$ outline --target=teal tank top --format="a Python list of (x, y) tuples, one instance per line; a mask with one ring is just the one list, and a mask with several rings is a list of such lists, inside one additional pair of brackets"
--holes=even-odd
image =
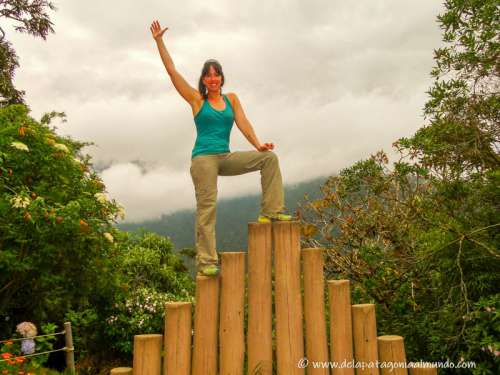
[(225, 109), (221, 111), (215, 110), (210, 104), (208, 100), (204, 100), (201, 110), (197, 114), (194, 118), (197, 130), (197, 138), (192, 153), (192, 159), (198, 155), (211, 154), (229, 153), (229, 142), (230, 134), (234, 121), (234, 114), (230, 102), (225, 95), (222, 95), (226, 105)]

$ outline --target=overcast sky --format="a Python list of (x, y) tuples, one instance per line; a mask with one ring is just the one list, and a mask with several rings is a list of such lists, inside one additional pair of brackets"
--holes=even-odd
[[(60, 135), (71, 135), (75, 140), (95, 142), (97, 146), (86, 148), (105, 183), (110, 196), (125, 205), (128, 222), (153, 219), (178, 210), (195, 208), (194, 190), (189, 172), (191, 152), (197, 135), (190, 106), (177, 94), (163, 66), (149, 28), (152, 20), (159, 20), (162, 27), (169, 27), (163, 38), (178, 70), (192, 86), (196, 88), (202, 64), (212, 57), (222, 63), (226, 78), (224, 92), (236, 92), (261, 143), (274, 142), (285, 184), (292, 184), (320, 176), (333, 174), (380, 150), (392, 153), (391, 144), (400, 137), (408, 137), (424, 124), (422, 112), (432, 80), (429, 74), (434, 65), (433, 50), (443, 44), (436, 17), (445, 10), (440, 0), (269, 0), (235, 1), (230, 0), (138, 1), (55, 0), (59, 12), (50, 12), (56, 33), (43, 40), (15, 33), (9, 22), (2, 22), (6, 35), (20, 56), (21, 67), (16, 72), (15, 86), (26, 91), (26, 100), (37, 120), (43, 113), (54, 110), (67, 112), (68, 123), (58, 125)], [(243, 176), (219, 178), (219, 198), (225, 198), (260, 192), (259, 172)], [(231, 137), (231, 151), (253, 149), (234, 125)]]

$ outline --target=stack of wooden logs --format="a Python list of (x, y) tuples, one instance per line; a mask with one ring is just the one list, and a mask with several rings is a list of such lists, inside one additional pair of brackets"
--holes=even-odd
[[(330, 346), (328, 350), (322, 249), (300, 249), (299, 222), (281, 222), (277, 223), (250, 223), (248, 229), (248, 319), (245, 338), (244, 316), (245, 310), (245, 253), (223, 253), (221, 257), (222, 276), (218, 277), (196, 276), (196, 287), (194, 329), (192, 333), (192, 303), (166, 303), (165, 308), (165, 336), (159, 335), (135, 335), (133, 375), (160, 375), (162, 362), (162, 345), (164, 341), (163, 375), (229, 375), (243, 374), (246, 360), (247, 374), (269, 375), (274, 373), (283, 375), (304, 374), (307, 366), (307, 374), (392, 375), (418, 375), (437, 374), (436, 368), (422, 363), (408, 369), (401, 365), (406, 362), (403, 338), (399, 336), (377, 336), (375, 308), (372, 304), (351, 305), (349, 280), (327, 281), (329, 304)], [(272, 326), (273, 314), (272, 265), (274, 260), (275, 351), (273, 351)], [(129, 375), (130, 368), (112, 369), (112, 374)], [(301, 260), (302, 266), (304, 302), (301, 290)], [(304, 324), (305, 328), (305, 354), (304, 347)]]

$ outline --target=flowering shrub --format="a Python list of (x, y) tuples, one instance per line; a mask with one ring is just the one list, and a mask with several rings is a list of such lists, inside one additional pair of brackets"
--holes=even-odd
[(467, 343), (468, 351), (462, 353), (462, 357), (467, 361), (475, 361), (478, 367), (472, 372), (475, 374), (498, 374), (500, 371), (500, 293), (487, 298), (482, 297), (469, 314), (462, 316), (465, 332), (465, 339)]
[(35, 325), (29, 322), (23, 322), (19, 324), (18, 324), (16, 328), (16, 332), (20, 334), (23, 337), (27, 338), (36, 336), (37, 332)]
[[(50, 335), (57, 329), (56, 325), (50, 323), (42, 326), (42, 331), (46, 337), (35, 337), (37, 330), (34, 324), (27, 322), (18, 324), (16, 332), (11, 339), (13, 341), (8, 341), (1, 347), (1, 356), (3, 361), (0, 362), (0, 371), (4, 374), (17, 373), (22, 374), (24, 366), (38, 367), (48, 360), (49, 354), (42, 354), (28, 357), (24, 357), (32, 354), (45, 352), (53, 350), (53, 343), (57, 337)], [(18, 340), (21, 338), (26, 338), (26, 340)]]
[(104, 294), (115, 295), (119, 283), (108, 283), (116, 268), (116, 244), (112, 241), (117, 231), (113, 226), (116, 219), (125, 215), (124, 207), (111, 199), (107, 199), (104, 185), (97, 174), (91, 170), (90, 157), (81, 153), (82, 148), (89, 144), (58, 136), (50, 125), (52, 119), (63, 114), (53, 113), (45, 115), (39, 123), (28, 115), (29, 110), (21, 105), (14, 105), (0, 109), (0, 217), (4, 219), (0, 223), (0, 315), (11, 315), (14, 308), (25, 312), (25, 318), (36, 322), (51, 320), (62, 321), (65, 313), (72, 307), (89, 304), (101, 299)]
[(74, 346), (78, 348), (77, 358), (81, 358), (86, 353), (98, 351), (104, 348), (112, 349), (131, 358), (133, 347), (134, 335), (147, 333), (162, 334), (164, 330), (164, 303), (171, 301), (185, 301), (194, 303), (195, 284), (190, 280), (187, 267), (181, 258), (176, 255), (172, 254), (173, 246), (169, 239), (142, 230), (138, 234), (117, 232), (117, 249), (121, 255), (117, 259), (119, 266), (118, 278), (113, 281), (121, 284), (123, 289), (104, 302), (82, 311), (70, 311), (65, 319), (72, 321)]
[(165, 303), (177, 301), (194, 302), (194, 297), (188, 291), (184, 289), (181, 294), (175, 295), (171, 293), (158, 293), (148, 288), (138, 289), (138, 290), (126, 300), (115, 304), (115, 308), (111, 310), (112, 314), (106, 322), (104, 333), (108, 338), (111, 348), (125, 353), (132, 354), (133, 350), (134, 336), (140, 334), (164, 334)]

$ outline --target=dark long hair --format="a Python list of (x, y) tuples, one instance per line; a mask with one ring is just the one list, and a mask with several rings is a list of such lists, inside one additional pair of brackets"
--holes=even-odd
[(217, 73), (221, 75), (221, 95), (222, 93), (222, 88), (224, 84), (225, 80), (224, 74), (222, 68), (220, 64), (217, 60), (210, 59), (205, 62), (200, 76), (199, 81), (198, 89), (204, 100), (207, 100), (208, 92), (207, 87), (203, 84), (203, 80), (205, 76), (209, 71), (210, 70), (210, 66), (212, 66)]

